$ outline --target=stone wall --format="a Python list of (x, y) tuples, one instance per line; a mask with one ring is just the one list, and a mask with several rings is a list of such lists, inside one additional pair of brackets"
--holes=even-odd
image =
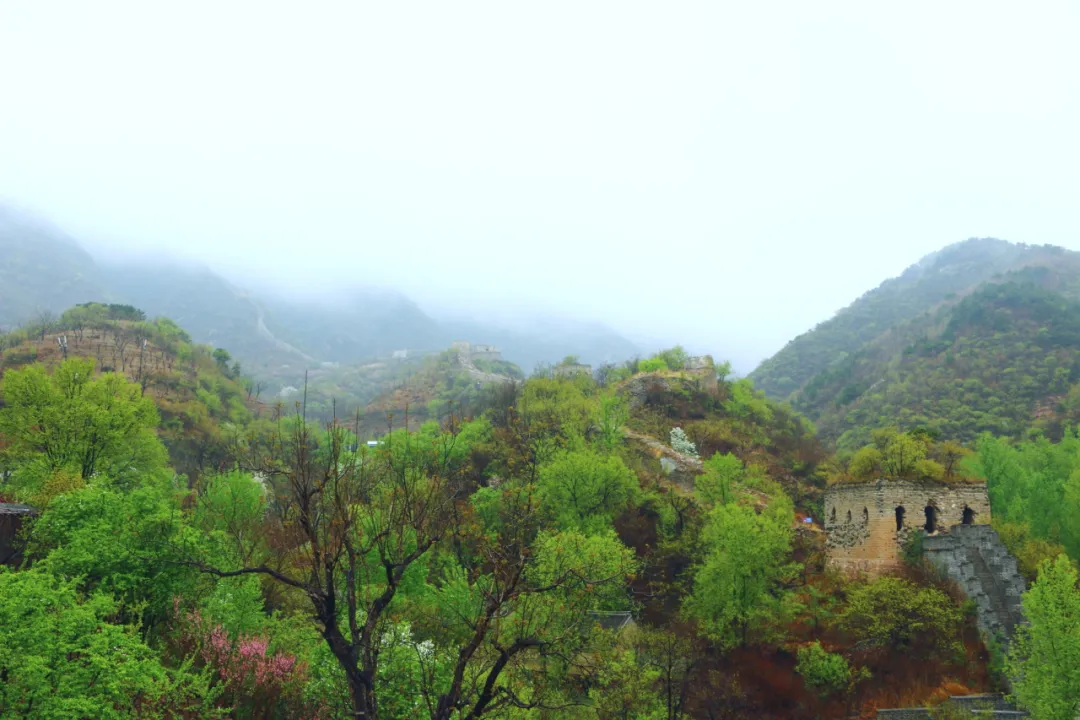
[(957, 583), (968, 599), (976, 602), (978, 626), (987, 637), (996, 638), (1007, 644), (1016, 626), (1023, 621), (1021, 597), (1026, 590), (1026, 582), (1018, 571), (1016, 559), (1009, 553), (995, 531), (988, 525), (960, 525), (948, 533), (925, 538), (923, 546), (926, 559), (949, 578)]
[[(945, 703), (954, 710), (970, 713), (972, 717), (1014, 718), (1021, 718), (1028, 717), (1028, 713), (1018, 710), (1000, 695), (951, 696)], [(876, 716), (879, 720), (932, 720), (936, 713), (931, 708), (905, 708), (901, 709), (878, 709)]]
[(563, 364), (557, 365), (552, 368), (552, 372), (555, 377), (571, 377), (577, 375), (592, 375), (592, 365), (577, 363), (571, 364)]
[[(877, 574), (896, 567), (900, 561), (902, 548), (913, 532), (928, 525), (927, 508), (931, 508), (934, 522), (931, 537), (967, 521), (973, 524), (988, 524), (991, 518), (988, 495), (984, 484), (955, 484), (882, 479), (875, 482), (833, 485), (826, 491), (824, 524), (827, 535), (828, 566), (850, 573)], [(903, 508), (903, 520), (898, 529), (897, 508)]]
[(456, 341), (451, 344), (450, 348), (451, 352), (457, 353), (460, 359), (464, 362), (471, 362), (478, 359), (496, 361), (501, 360), (501, 351), (496, 346), (479, 344), (473, 345), (466, 341)]

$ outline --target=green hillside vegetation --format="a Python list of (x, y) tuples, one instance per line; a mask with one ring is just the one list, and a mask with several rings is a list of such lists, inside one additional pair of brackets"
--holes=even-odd
[[(389, 372), (397, 374), (382, 377), (381, 386), (394, 382), (390, 389), (381, 393), (361, 408), (360, 419), (360, 435), (379, 437), (395, 427), (418, 427), (429, 421), (443, 421), (451, 416), (471, 417), (488, 404), (500, 393), (500, 385), (522, 381), (525, 375), (518, 366), (507, 361), (478, 358), (472, 363), (479, 375), (462, 365), (455, 351), (449, 350), (401, 364), (389, 363)], [(348, 409), (338, 417), (350, 418), (352, 414)]]
[(1080, 273), (1080, 255), (1055, 246), (1028, 246), (989, 238), (970, 240), (952, 245), (923, 259), (896, 278), (889, 280), (861, 297), (834, 317), (788, 343), (781, 351), (761, 364), (750, 376), (758, 387), (775, 399), (784, 399), (796, 392), (815, 376), (846, 363), (866, 345), (890, 332), (893, 328), (933, 310), (940, 304), (965, 295), (998, 275), (1030, 266), (1060, 268), (1067, 266), (1075, 273)]
[[(39, 350), (39, 360), (6, 367), (0, 384), (3, 494), (42, 508), (24, 536), (27, 564), (0, 572), (0, 647), (16, 649), (0, 656), (0, 712), (5, 715), (95, 713), (116, 716), (347, 717), (358, 711), (373, 717), (714, 717), (736, 712), (765, 718), (834, 717), (879, 705), (885, 697), (927, 698), (946, 677), (974, 690), (989, 687), (978, 634), (952, 598), (925, 578), (848, 583), (823, 572), (822, 534), (800, 520), (820, 500), (822, 454), (809, 423), (741, 381), (716, 378), (715, 368), (642, 372), (634, 360), (606, 374), (602, 385), (589, 375), (552, 373), (490, 385), (474, 398), (457, 395), (451, 356), (433, 357), (423, 372), (442, 377), (434, 400), (452, 396), (445, 414), (410, 431), (395, 429), (371, 449), (344, 424), (320, 424), (280, 411), (258, 418), (222, 398), (222, 388), (242, 387), (226, 351), (193, 346), (169, 321), (145, 322), (130, 309), (90, 306), (65, 315), (68, 338), (89, 315), (79, 347), (91, 348), (91, 332), (151, 332), (154, 348), (173, 343), (183, 380), (222, 438), (224, 460), (192, 481), (172, 472), (187, 456), (161, 429), (179, 398), (137, 372), (131, 358), (118, 359), (125, 372), (94, 374), (86, 357), (54, 358), (41, 340), (23, 339), (4, 352)], [(869, 622), (876, 609), (896, 606), (932, 634)], [(88, 683), (95, 669), (118, 664), (138, 682)], [(45, 596), (83, 630), (56, 630), (54, 616), (34, 609)], [(220, 382), (215, 401), (206, 394), (212, 379)]]
[(1072, 280), (1048, 269), (1036, 268), (1013, 274), (901, 326), (829, 370), (814, 377), (794, 399), (793, 406), (815, 419), (823, 438), (836, 440), (839, 448), (851, 450), (868, 442), (871, 429), (897, 424), (904, 428), (924, 427), (940, 437), (970, 443), (982, 432), (1019, 437), (1037, 423), (1059, 438), (1063, 422), (1080, 420), (1079, 390), (1073, 390), (1080, 376), (1080, 304), (1061, 291), (1063, 282)]
[(277, 343), (266, 334), (259, 332), (259, 318), (267, 314), (255, 298), (235, 287), (208, 269), (194, 266), (144, 263), (131, 265), (104, 265), (101, 271), (110, 288), (127, 302), (146, 311), (151, 316), (165, 316), (182, 326), (199, 342), (229, 349), (230, 353), (263, 378), (271, 381), (281, 376), (290, 381), (302, 376), (305, 368), (317, 365), (317, 361), (302, 351)]
[(963, 445), (954, 441), (937, 441), (932, 433), (921, 427), (909, 432), (901, 432), (895, 428), (880, 428), (870, 433), (872, 442), (853, 453), (842, 453), (832, 460), (828, 473), (829, 484), (866, 482), (886, 478), (952, 483), (978, 482), (981, 478), (971, 472), (967, 462), (972, 453)]
[[(1080, 558), (1080, 436), (1070, 417), (1079, 333), (1070, 272), (1032, 268), (944, 302), (868, 344), (848, 375), (810, 381), (794, 406), (776, 401), (710, 358), (691, 358), (680, 346), (585, 373), (573, 355), (526, 378), (515, 364), (445, 353), (359, 369), (324, 368), (308, 373), (306, 392), (271, 406), (228, 348), (196, 344), (178, 324), (128, 305), (87, 303), (0, 336), (0, 501), (30, 503), (38, 510), (15, 540), (22, 560), (0, 571), (0, 717), (472, 718), (868, 718), (880, 707), (926, 705), (952, 695), (1001, 689), (1001, 668), (1011, 673), (1017, 698), (1039, 718), (1069, 717), (1080, 641), (1075, 562)], [(874, 581), (826, 572), (821, 500), (828, 483), (865, 481), (881, 477), (947, 482), (987, 481), (995, 525), (1033, 584), (1024, 601), (1030, 620), (1005, 660), (983, 644), (968, 602), (917, 561)], [(830, 458), (800, 406), (876, 376), (886, 376), (889, 405), (872, 386), (853, 394), (838, 455)], [(356, 414), (338, 393), (397, 382)], [(946, 401), (969, 391), (999, 398), (983, 405), (958, 396), (979, 415), (969, 421)], [(1056, 393), (1061, 399), (1037, 424), (1023, 422)], [(823, 404), (822, 426), (839, 428)], [(338, 373), (366, 373), (337, 385)]]
[[(242, 368), (225, 350), (194, 344), (184, 330), (167, 318), (146, 319), (143, 312), (131, 306), (91, 303), (71, 308), (54, 321), (0, 334), (0, 379), (12, 371), (28, 366), (43, 373), (55, 367), (66, 358), (83, 360), (82, 372), (114, 377), (109, 383), (122, 382), (124, 377), (138, 387), (140, 395), (151, 399), (161, 420), (157, 431), (171, 453), (173, 467), (195, 480), (202, 473), (218, 469), (225, 458), (224, 447), (229, 430), (249, 423), (258, 411), (269, 416), (271, 410), (257, 400), (255, 382), (243, 374)], [(66, 340), (66, 353), (59, 344), (62, 338)]]

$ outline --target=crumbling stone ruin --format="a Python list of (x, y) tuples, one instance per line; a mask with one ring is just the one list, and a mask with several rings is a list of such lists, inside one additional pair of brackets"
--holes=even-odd
[(552, 367), (552, 373), (554, 377), (572, 377), (576, 375), (582, 375), (591, 376), (593, 370), (591, 365), (579, 363), (563, 363)]
[(456, 352), (464, 364), (470, 364), (478, 360), (487, 360), (496, 361), (501, 360), (501, 352), (496, 346), (480, 344), (474, 345), (466, 341), (458, 341), (451, 344), (451, 351)]
[(874, 482), (835, 485), (826, 491), (824, 525), (827, 535), (827, 554), (829, 566), (848, 573), (880, 574), (900, 566), (903, 549), (915, 531), (920, 529), (928, 536), (933, 537), (961, 525), (988, 525), (991, 520), (990, 504), (985, 483), (950, 484), (931, 482), (880, 479)]

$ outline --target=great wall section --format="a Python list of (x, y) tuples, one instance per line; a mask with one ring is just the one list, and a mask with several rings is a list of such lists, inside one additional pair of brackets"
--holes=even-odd
[[(867, 482), (845, 483), (832, 486), (826, 491), (824, 524), (827, 535), (827, 565), (849, 575), (875, 576), (899, 569), (905, 550), (917, 535), (922, 548), (922, 557), (944, 577), (955, 583), (968, 599), (975, 603), (977, 623), (987, 642), (1006, 648), (1017, 626), (1024, 622), (1021, 600), (1027, 585), (1014, 559), (991, 526), (989, 495), (985, 483), (948, 483), (925, 481), (879, 479)], [(1024, 717), (1028, 714), (1013, 707), (1000, 696), (984, 695), (949, 698), (948, 707), (986, 717)], [(923, 720), (937, 716), (928, 707), (878, 710), (878, 717), (893, 720)]]

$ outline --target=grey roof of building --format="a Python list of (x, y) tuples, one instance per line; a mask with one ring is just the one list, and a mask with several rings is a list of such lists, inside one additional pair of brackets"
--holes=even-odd
[(0, 515), (36, 515), (39, 511), (30, 505), (9, 503), (0, 503)]

